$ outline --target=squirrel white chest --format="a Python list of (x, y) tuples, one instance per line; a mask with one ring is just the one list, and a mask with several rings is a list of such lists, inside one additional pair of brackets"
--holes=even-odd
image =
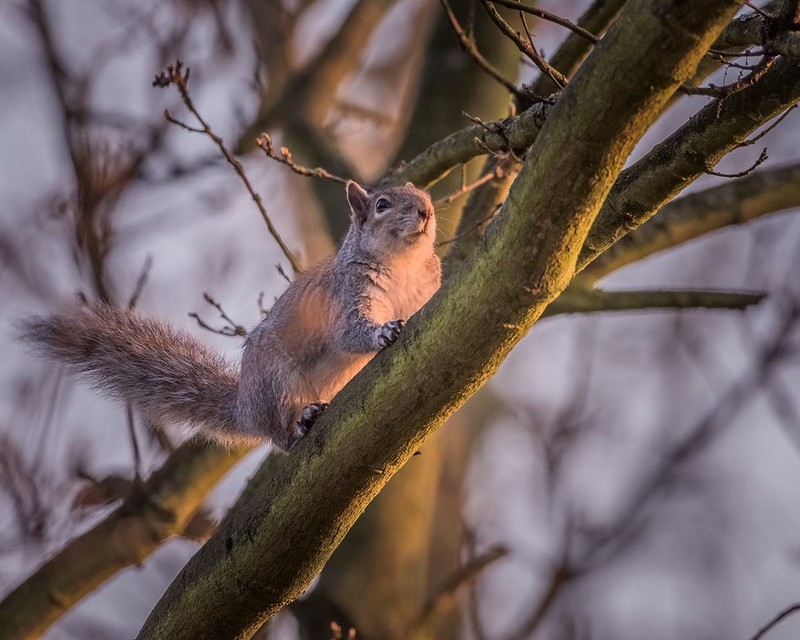
[(408, 258), (394, 262), (387, 271), (376, 276), (371, 297), (371, 313), (373, 321), (380, 324), (397, 319), (406, 320), (420, 309), (439, 288), (438, 263), (434, 262), (436, 268), (432, 268), (430, 260), (422, 259), (418, 256), (409, 256)]

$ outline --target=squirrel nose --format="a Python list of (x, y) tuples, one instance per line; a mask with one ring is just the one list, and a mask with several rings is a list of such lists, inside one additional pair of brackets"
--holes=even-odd
[(418, 213), (422, 219), (427, 219), (429, 215), (428, 210), (423, 208), (424, 209), (418, 209)]

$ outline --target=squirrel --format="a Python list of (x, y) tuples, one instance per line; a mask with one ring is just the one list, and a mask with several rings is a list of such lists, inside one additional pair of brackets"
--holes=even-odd
[(351, 211), (351, 225), (336, 255), (299, 274), (245, 339), (239, 374), (228, 362), (188, 334), (132, 310), (99, 303), (22, 321), (21, 337), (45, 357), (63, 364), (110, 397), (127, 402), (156, 422), (189, 424), (198, 435), (229, 445), (256, 444), (268, 440), (287, 453), (303, 438), (337, 392), (379, 351), (396, 341), (407, 319), (419, 310), (440, 287), (441, 270), (435, 247), (436, 218), (430, 195), (411, 184), (368, 192), (352, 180), (347, 182), (346, 195)]

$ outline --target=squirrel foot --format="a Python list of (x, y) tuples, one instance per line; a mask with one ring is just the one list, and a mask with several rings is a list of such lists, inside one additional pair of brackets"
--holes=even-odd
[(301, 439), (308, 434), (311, 428), (318, 419), (321, 414), (327, 407), (328, 403), (319, 402), (317, 403), (311, 403), (303, 408), (300, 415), (300, 419), (296, 422), (294, 432), (290, 437), (289, 442), (288, 450), (291, 451), (297, 443)]
[(391, 345), (397, 340), (404, 325), (405, 321), (401, 319), (385, 322), (378, 331), (377, 340), (382, 349)]

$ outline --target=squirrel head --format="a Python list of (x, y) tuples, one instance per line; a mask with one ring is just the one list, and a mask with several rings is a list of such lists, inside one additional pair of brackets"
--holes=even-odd
[(351, 210), (352, 225), (359, 232), (360, 244), (363, 248), (376, 255), (402, 252), (413, 247), (433, 246), (436, 230), (436, 222), (434, 208), (428, 193), (417, 188), (409, 181), (404, 186), (384, 188), (368, 192), (352, 180), (347, 182), (347, 197)]

